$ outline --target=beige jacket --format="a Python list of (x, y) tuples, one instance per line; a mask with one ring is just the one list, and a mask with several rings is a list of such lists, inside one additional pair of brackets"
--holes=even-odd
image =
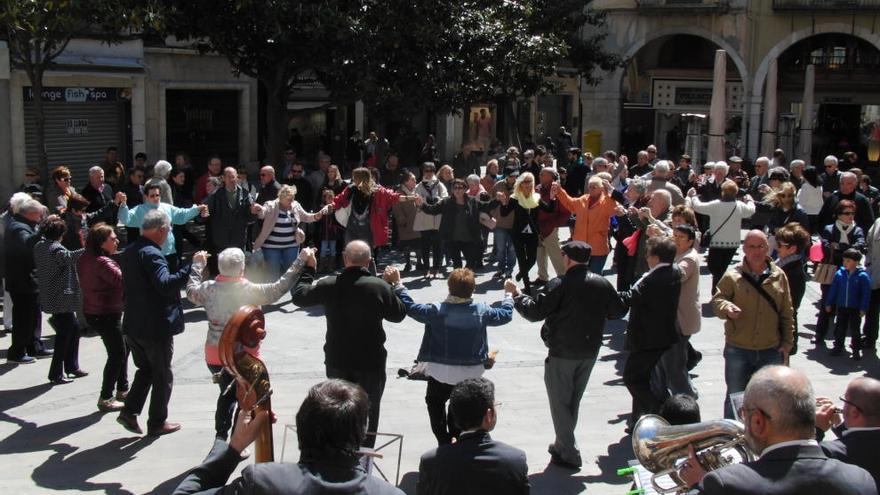
[(696, 249), (692, 248), (675, 259), (682, 275), (681, 288), (677, 314), (679, 324), (682, 334), (686, 336), (692, 335), (700, 331), (702, 318), (700, 300), (699, 282), (700, 270), (700, 256)]
[[(769, 274), (761, 286), (772, 296), (781, 313), (777, 313), (749, 282), (744, 280), (743, 265), (738, 265), (728, 270), (718, 283), (717, 290), (712, 299), (713, 309), (716, 316), (725, 320), (725, 329), (726, 343), (740, 348), (752, 350), (762, 350), (781, 347), (781, 343), (793, 345), (794, 326), (792, 301), (786, 274), (768, 258)], [(741, 309), (741, 314), (736, 320), (728, 319), (727, 310), (733, 304)]]
[[(264, 203), (258, 216), (263, 222), (261, 230), (254, 243), (253, 251), (260, 249), (273, 230), (279, 213), (278, 199)], [(298, 202), (294, 201), (292, 205), (292, 213), (298, 224), (301, 223), (310, 223), (314, 222), (318, 219), (316, 214), (306, 212)]]

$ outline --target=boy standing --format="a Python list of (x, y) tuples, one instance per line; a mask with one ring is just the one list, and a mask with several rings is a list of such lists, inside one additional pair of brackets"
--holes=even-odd
[(869, 274), (859, 266), (862, 256), (860, 252), (854, 249), (847, 249), (842, 256), (844, 266), (837, 271), (830, 288), (827, 300), (830, 304), (825, 307), (826, 312), (831, 313), (836, 305), (837, 317), (834, 334), (835, 338), (834, 347), (830, 354), (834, 356), (842, 354), (847, 331), (851, 333), (852, 358), (859, 361), (861, 348), (860, 321), (865, 314), (869, 306), (871, 288), (871, 279)]

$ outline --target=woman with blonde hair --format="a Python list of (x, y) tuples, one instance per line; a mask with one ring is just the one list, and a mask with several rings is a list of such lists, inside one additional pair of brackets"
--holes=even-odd
[(452, 167), (448, 164), (444, 164), (439, 168), (437, 172), (437, 176), (441, 183), (446, 187), (447, 191), (452, 191), (452, 184), (454, 180), (454, 171)]
[(269, 277), (274, 280), (287, 270), (299, 254), (300, 246), (305, 239), (305, 235), (299, 227), (301, 223), (311, 223), (321, 219), (321, 213), (308, 213), (294, 198), (296, 194), (296, 187), (292, 185), (285, 185), (279, 190), (277, 199), (267, 202), (262, 206), (254, 205), (259, 210), (258, 217), (264, 220), (260, 233), (254, 243), (254, 251), (261, 250), (266, 263)]
[(519, 271), (516, 275), (516, 280), (522, 280), (526, 292), (530, 291), (531, 287), (529, 272), (537, 260), (538, 235), (539, 231), (538, 218), (539, 209), (549, 212), (555, 211), (555, 199), (548, 203), (542, 201), (535, 188), (535, 178), (529, 171), (519, 176), (514, 184), (513, 193), (509, 196), (501, 195), (501, 215), (506, 216), (513, 212), (514, 216), (514, 222), (511, 230), (514, 247), (517, 258)]
[(337, 165), (330, 165), (327, 171), (325, 181), (321, 188), (322, 189), (328, 189), (333, 191), (334, 195), (341, 193), (346, 186), (346, 184), (343, 180), (341, 174)]
[[(766, 196), (765, 201), (756, 205), (759, 211), (764, 210), (769, 213), (769, 219), (767, 224), (768, 230), (772, 238), (777, 229), (792, 222), (796, 222), (810, 233), (810, 221), (806, 212), (797, 204), (796, 197), (797, 191), (795, 185), (790, 182), (783, 182), (779, 187)], [(775, 241), (771, 241), (771, 249), (775, 250)]]

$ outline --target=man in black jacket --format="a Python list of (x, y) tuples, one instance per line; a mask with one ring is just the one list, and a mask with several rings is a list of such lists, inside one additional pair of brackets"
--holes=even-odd
[(125, 250), (121, 258), (121, 266), (126, 297), (122, 330), (137, 370), (122, 411), (116, 420), (129, 432), (143, 434), (136, 417), (141, 413), (149, 393), (150, 397), (149, 417), (147, 423), (148, 435), (157, 436), (171, 433), (180, 429), (180, 424), (166, 422), (173, 381), (171, 365), (173, 354), (173, 336), (184, 332), (184, 323), (180, 292), (188, 280), (190, 269), (189, 263), (174, 272), (170, 271), (165, 257), (161, 251), (171, 227), (170, 217), (162, 210), (156, 209), (148, 212), (144, 217), (141, 229), (141, 235), (136, 242)]
[[(103, 210), (107, 205), (115, 205), (113, 188), (108, 184), (104, 182), (104, 170), (99, 166), (92, 166), (89, 171), (89, 182), (81, 192), (81, 194), (89, 203), (86, 209), (86, 213), (90, 213)], [(104, 211), (100, 216), (101, 220), (111, 225), (114, 225), (117, 217), (117, 209), (112, 206)]]
[(7, 354), (7, 362), (22, 364), (29, 364), (34, 362), (35, 357), (47, 357), (52, 355), (52, 351), (44, 349), (41, 339), (41, 314), (38, 297), (38, 290), (33, 252), (33, 247), (38, 239), (36, 232), (36, 226), (42, 219), (45, 207), (36, 200), (29, 199), (22, 203), (5, 230), (4, 246), (5, 250), (5, 286), (11, 297), (13, 306), (13, 319), (12, 342)]
[(278, 192), (281, 188), (281, 184), (276, 181), (275, 174), (275, 168), (270, 164), (265, 164), (260, 170), (259, 174), (260, 186), (260, 190), (256, 198), (256, 203), (262, 205), (269, 201), (277, 199)]
[(874, 223), (874, 217), (871, 205), (867, 197), (857, 190), (858, 182), (857, 176), (851, 172), (844, 172), (840, 174), (839, 189), (829, 196), (825, 201), (819, 215), (819, 220), (822, 227), (834, 223), (835, 217), (834, 213), (839, 202), (845, 199), (853, 201), (856, 206), (855, 223), (866, 233)]
[(209, 241), (210, 251), (213, 256), (209, 263), (212, 273), (217, 273), (216, 264), (217, 254), (227, 248), (233, 247), (245, 250), (246, 246), (248, 223), (256, 219), (254, 203), (251, 197), (238, 182), (238, 175), (236, 169), (228, 167), (223, 170), (224, 187), (213, 192), (205, 199), (209, 213)]
[(311, 387), (296, 416), (297, 434), (300, 453), (299, 463), (264, 462), (246, 467), (241, 476), (228, 485), (223, 486), (242, 459), (241, 452), (259, 437), (262, 428), (270, 419), (268, 413), (262, 412), (252, 419), (248, 418), (249, 414), (240, 414), (228, 445), (223, 440), (217, 439), (213, 448), (203, 464), (192, 471), (174, 491), (174, 495), (183, 495), (196, 493), (274, 495), (301, 495), (321, 493), (364, 495), (403, 495), (402, 491), (363, 470), (356, 453), (364, 439), (369, 407), (367, 395), (361, 387), (341, 380), (328, 380)]
[[(880, 490), (880, 458), (877, 454), (877, 447), (880, 443), (880, 380), (867, 377), (857, 377), (848, 384), (844, 396), (840, 398), (844, 404), (840, 411), (830, 399), (817, 398), (816, 426), (823, 432), (828, 429), (835, 423), (842, 424), (842, 428), (834, 431), (839, 435), (837, 440), (821, 442), (820, 446), (828, 457), (859, 466), (871, 474)], [(820, 433), (816, 438), (821, 441), (824, 434)]]
[(580, 402), (599, 352), (606, 318), (618, 318), (625, 311), (613, 286), (605, 278), (590, 272), (588, 266), (591, 255), (591, 246), (583, 241), (569, 241), (561, 247), (566, 270), (564, 275), (553, 279), (533, 298), (520, 293), (512, 280), (506, 280), (505, 290), (514, 294), (516, 310), (526, 319), (533, 322), (544, 320), (541, 335), (548, 349), (544, 376), (555, 433), (555, 441), (549, 448), (552, 463), (576, 469), (583, 464), (574, 434), (577, 422)]
[(623, 372), (623, 380), (633, 399), (632, 412), (627, 431), (644, 414), (656, 414), (663, 402), (652, 393), (650, 384), (651, 372), (664, 352), (672, 346), (679, 338), (675, 323), (681, 286), (681, 276), (679, 270), (673, 265), (676, 254), (675, 242), (668, 237), (652, 237), (647, 242), (647, 258), (649, 271), (633, 284), (631, 290), (619, 292), (620, 299), (630, 310), (629, 322), (626, 337), (625, 348), (630, 352)]
[(780, 365), (772, 365), (762, 368), (753, 375), (746, 389), (740, 413), (745, 429), (745, 438), (751, 450), (759, 456), (758, 460), (726, 466), (707, 473), (702, 469), (691, 447), (689, 460), (685, 462), (679, 474), (692, 490), (691, 495), (761, 494), (766, 495), (877, 495), (877, 488), (869, 473), (862, 468), (827, 457), (814, 439), (815, 396), (808, 378), (800, 371)]
[[(380, 404), (386, 381), (385, 367), (387, 354), (384, 344), (386, 337), (381, 321), (401, 322), (406, 316), (406, 308), (394, 292), (393, 287), (380, 278), (371, 275), (368, 268), (372, 260), (371, 250), (364, 241), (352, 241), (345, 248), (343, 255), (345, 269), (338, 275), (326, 277), (314, 283), (316, 262), (313, 252), (307, 261), (307, 265), (294, 290), (292, 301), (295, 305), (302, 307), (321, 305), (325, 308), (327, 324), (326, 341), (324, 347), (327, 378), (338, 378), (354, 382), (364, 388), (370, 398), (370, 408), (368, 433), (376, 433), (379, 422)], [(372, 447), (375, 442), (375, 435), (368, 435), (365, 445)]]
[(469, 494), (492, 495), (513, 495), (529, 493), (528, 468), (525, 453), (521, 450), (492, 439), (489, 433), (498, 422), (493, 383), (484, 377), (465, 380), (457, 384), (451, 392), (449, 410), (461, 432), (456, 443), (442, 445), (425, 453), (420, 460), (417, 494), (422, 495), (465, 495)]

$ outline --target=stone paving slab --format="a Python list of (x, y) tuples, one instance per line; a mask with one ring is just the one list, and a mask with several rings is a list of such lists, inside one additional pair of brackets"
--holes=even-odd
[[(91, 374), (68, 385), (51, 387), (47, 382), (48, 360), (25, 366), (0, 364), (0, 484), (9, 494), (98, 492), (112, 494), (170, 493), (185, 473), (201, 461), (213, 443), (213, 416), (217, 391), (203, 360), (203, 347), (206, 324), (203, 310), (187, 308), (187, 330), (175, 339), (174, 373), (175, 381), (169, 420), (183, 423), (182, 431), (155, 440), (131, 435), (115, 423), (115, 414), (99, 414), (96, 404), (105, 352), (99, 338), (83, 338), (79, 362)], [(624, 432), (625, 416), (632, 402), (621, 380), (624, 321), (609, 322), (604, 345), (581, 404), (580, 422), (576, 431), (585, 464), (577, 474), (548, 465), (547, 445), (552, 441), (552, 426), (543, 383), (543, 360), (547, 352), (539, 337), (540, 325), (527, 322), (517, 315), (509, 326), (489, 329), (490, 347), (499, 349), (498, 364), (485, 375), (496, 383), (496, 397), (502, 404), (494, 437), (523, 449), (527, 453), (533, 494), (624, 494), (631, 482), (614, 474), (632, 455), (629, 437)], [(293, 417), (308, 388), (324, 377), (323, 350), (325, 323), (320, 310), (295, 308), (285, 295), (280, 304), (267, 308), (268, 336), (262, 348), (274, 389), (273, 406), (280, 419), (274, 430), (277, 457), (281, 455), (283, 424), (294, 422)], [(434, 445), (424, 402), (425, 383), (396, 379), (396, 368), (411, 366), (420, 342), (423, 326), (410, 319), (398, 324), (386, 324), (389, 378), (382, 404), (381, 431), (404, 434), (399, 485), (408, 493), (415, 493), (419, 456)], [(792, 365), (806, 370), (818, 394), (836, 398), (850, 379), (866, 373), (878, 376), (878, 358), (868, 355), (858, 364), (845, 357), (833, 358), (811, 349), (808, 337), (813, 333), (802, 326), (801, 352), (792, 358)], [(704, 420), (721, 417), (724, 388), (722, 351), (723, 331), (720, 319), (707, 317), (692, 341), (705, 357), (694, 373)], [(416, 302), (442, 301), (446, 294), (446, 282), (404, 278)], [(493, 302), (501, 299), (501, 284), (490, 280), (491, 271), (479, 274), (476, 299)], [(814, 322), (816, 287), (810, 287), (800, 312), (800, 321), (809, 325)], [(391, 453), (378, 465), (393, 478), (397, 460)], [(289, 436), (284, 460), (295, 461), (298, 457), (294, 437)], [(701, 275), (702, 301), (708, 301), (709, 274)], [(0, 348), (8, 347), (9, 336), (0, 340)]]

